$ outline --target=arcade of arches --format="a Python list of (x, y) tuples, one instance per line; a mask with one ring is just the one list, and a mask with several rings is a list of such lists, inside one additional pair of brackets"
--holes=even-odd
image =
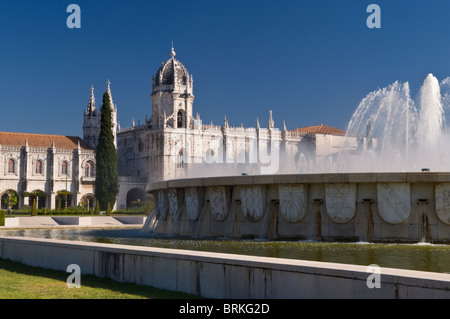
[(133, 188), (127, 192), (126, 201), (126, 208), (130, 208), (143, 204), (147, 199), (146, 193), (141, 189), (137, 188)]

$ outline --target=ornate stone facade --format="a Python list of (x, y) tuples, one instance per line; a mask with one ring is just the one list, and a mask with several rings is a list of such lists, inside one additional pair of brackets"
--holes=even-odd
[[(68, 197), (68, 206), (76, 206), (85, 200), (89, 208), (93, 208), (95, 204), (94, 190), (95, 172), (95, 150), (80, 138), (67, 136), (17, 133), (1, 133), (0, 134), (0, 185), (1, 207), (5, 209), (4, 199), (8, 192), (14, 192), (18, 198), (18, 202), (15, 208), (21, 208), (25, 205), (31, 205), (26, 194), (38, 191), (45, 195), (38, 198), (37, 203), (38, 208), (44, 207), (54, 209), (57, 204), (58, 191), (68, 190), (72, 193)], [(65, 197), (61, 200), (65, 202)]]
[[(176, 57), (173, 47), (168, 61), (164, 62), (153, 77), (151, 98), (152, 106), (151, 117), (128, 128), (120, 129), (117, 119), (117, 107), (113, 101), (109, 79), (106, 88), (112, 110), (112, 129), (117, 150), (120, 187), (115, 209), (128, 208), (132, 202), (146, 200), (146, 188), (149, 183), (190, 177), (270, 174), (324, 172), (333, 170), (333, 159), (345, 144), (346, 150), (352, 151), (358, 148), (358, 138), (346, 139), (345, 132), (321, 125), (288, 131), (284, 122), (282, 129), (276, 128), (271, 110), (266, 128), (261, 127), (258, 118), (255, 127), (231, 127), (225, 117), (223, 125), (204, 124), (198, 114), (193, 115), (193, 77)], [(67, 189), (74, 193), (71, 205), (77, 205), (84, 195), (94, 196), (93, 187), (95, 176), (83, 176), (86, 164), (95, 167), (95, 150), (100, 130), (100, 109), (96, 108), (93, 86), (92, 86), (89, 101), (83, 115), (83, 140), (79, 147), (60, 148), (51, 145), (27, 146), (23, 138), (20, 145), (1, 144), (1, 152), (4, 177), (0, 179), (1, 195), (10, 189), (19, 194), (25, 191), (42, 190), (47, 196), (39, 204), (54, 208), (55, 193), (59, 190)], [(250, 198), (244, 202), (249, 218), (259, 219), (265, 203), (259, 203), (260, 189), (245, 190)], [(191, 218), (196, 218), (198, 214), (195, 194), (189, 194)], [(302, 219), (302, 213), (294, 213), (286, 206), (285, 216), (289, 220)], [(14, 160), (18, 168), (14, 174), (6, 173), (9, 159)], [(43, 175), (34, 176), (31, 167), (42, 162)], [(295, 195), (286, 205), (300, 205), (295, 191)], [(68, 174), (60, 175), (62, 163), (67, 163)], [(26, 200), (20, 198), (20, 206), (26, 205)]]
[[(129, 205), (130, 199), (145, 195), (146, 186), (152, 182), (190, 177), (251, 174), (298, 173), (314, 172), (316, 170), (327, 171), (326, 165), (330, 165), (343, 144), (345, 139), (345, 132), (320, 125), (320, 130), (296, 130), (288, 131), (285, 124), (282, 129), (276, 128), (271, 110), (266, 129), (260, 126), (259, 120), (256, 120), (256, 127), (231, 127), (225, 117), (223, 125), (203, 124), (199, 114), (193, 115), (193, 77), (176, 57), (172, 47), (170, 59), (164, 62), (153, 77), (151, 98), (152, 104), (152, 116), (129, 128), (117, 129), (117, 147), (119, 162), (120, 189), (117, 207), (124, 208)], [(357, 138), (346, 144), (348, 149), (353, 150), (357, 148)]]

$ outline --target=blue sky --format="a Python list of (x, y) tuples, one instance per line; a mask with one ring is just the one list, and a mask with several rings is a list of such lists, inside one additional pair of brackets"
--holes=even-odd
[[(109, 78), (114, 100), (118, 107), (118, 119), (122, 128), (130, 126), (134, 117), (136, 123), (151, 116), (151, 79), (163, 61), (168, 59), (172, 40), (178, 58), (194, 77), (194, 113), (198, 112), (204, 122), (222, 124), (225, 115), (232, 126), (255, 126), (258, 117), (262, 127), (267, 125), (269, 110), (273, 110), (275, 125), (281, 128), (283, 119), (289, 129), (321, 123), (344, 129), (360, 101), (370, 92), (390, 84), (397, 80), (410, 83), (412, 96), (416, 95), (428, 73), (432, 73), (440, 80), (450, 76), (450, 1), (310, 0), (225, 0), (142, 1), (136, 0), (73, 0), (69, 1), (33, 0), (0, 0), (0, 131), (72, 135), (82, 136), (82, 114), (88, 103), (90, 86), (94, 85), (97, 107), (101, 107), (101, 99)], [(373, 2), (381, 7), (381, 29), (368, 29), (366, 7)], [(67, 5), (77, 3), (81, 9), (81, 29), (67, 29)]]

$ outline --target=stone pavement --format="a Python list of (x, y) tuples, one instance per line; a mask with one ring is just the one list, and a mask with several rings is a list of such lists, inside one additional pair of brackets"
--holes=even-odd
[(29, 216), (27, 217), (13, 217), (5, 219), (5, 226), (0, 226), (0, 229), (35, 228), (68, 227), (141, 227), (145, 222), (146, 216)]

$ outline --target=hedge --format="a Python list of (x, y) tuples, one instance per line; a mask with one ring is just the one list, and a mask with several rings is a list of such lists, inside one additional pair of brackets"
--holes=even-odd
[(4, 210), (0, 210), (0, 226), (5, 226), (5, 212)]

